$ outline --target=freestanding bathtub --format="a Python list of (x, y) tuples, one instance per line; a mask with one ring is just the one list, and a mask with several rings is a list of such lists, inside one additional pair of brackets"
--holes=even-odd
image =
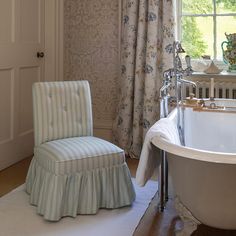
[[(221, 109), (208, 109), (200, 110), (189, 107), (183, 108), (183, 115), (185, 135), (185, 146), (178, 145), (175, 141), (166, 138), (165, 131), (166, 127), (161, 128), (162, 132), (158, 133), (152, 140), (152, 143), (159, 148), (167, 152), (167, 157), (169, 168), (169, 172), (171, 177), (175, 195), (179, 200), (191, 213), (199, 222), (214, 227), (224, 229), (236, 229), (236, 101), (232, 100), (219, 100), (214, 101)], [(171, 122), (176, 124), (177, 116), (176, 108), (167, 118)], [(178, 132), (176, 128), (173, 132)]]

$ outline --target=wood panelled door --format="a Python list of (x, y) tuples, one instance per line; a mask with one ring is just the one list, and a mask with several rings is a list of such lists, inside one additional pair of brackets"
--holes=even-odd
[[(45, 0), (0, 0), (0, 170), (25, 157), (32, 155), (33, 151), (33, 142), (32, 99), (32, 84), (37, 81), (44, 81), (44, 59), (45, 39), (44, 31), (45, 27), (44, 22)], [(38, 51), (42, 55), (37, 55)]]

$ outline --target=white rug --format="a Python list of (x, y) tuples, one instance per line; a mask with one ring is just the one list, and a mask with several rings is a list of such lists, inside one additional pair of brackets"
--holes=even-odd
[(149, 181), (144, 187), (139, 187), (134, 183), (136, 194), (136, 199), (132, 206), (113, 210), (99, 210), (98, 214), (94, 215), (79, 215), (75, 218), (67, 217), (62, 219), (58, 222), (54, 223), (45, 221), (42, 217), (36, 214), (36, 208), (28, 204), (28, 196), (24, 190), (24, 185), (21, 186), (4, 196), (0, 198), (0, 236), (112, 236), (131, 236), (145, 212), (150, 202), (157, 190), (157, 182), (153, 181)]

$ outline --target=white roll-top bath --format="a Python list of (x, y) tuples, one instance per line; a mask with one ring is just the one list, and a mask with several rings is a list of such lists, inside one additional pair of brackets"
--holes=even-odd
[[(158, 121), (155, 125), (155, 129), (159, 131), (152, 137), (151, 142), (157, 147), (167, 152), (167, 156), (169, 171), (173, 184), (175, 195), (179, 200), (191, 213), (199, 222), (213, 227), (225, 229), (236, 229), (236, 134), (236, 101), (232, 100), (219, 100), (214, 100), (214, 109), (209, 106), (212, 101), (204, 101), (206, 106), (202, 108), (187, 106), (181, 108), (184, 132), (185, 146), (180, 145), (177, 140), (171, 138), (168, 124), (177, 125), (177, 108), (166, 118), (167, 122)], [(178, 134), (178, 128), (172, 130), (172, 137)]]

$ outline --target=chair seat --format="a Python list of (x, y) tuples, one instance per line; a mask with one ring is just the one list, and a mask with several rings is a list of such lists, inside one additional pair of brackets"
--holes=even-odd
[(124, 151), (118, 147), (104, 140), (90, 136), (82, 137), (67, 138), (58, 140), (50, 141), (35, 147), (34, 155), (26, 179), (26, 190), (30, 195), (30, 203), (37, 206), (37, 213), (43, 215), (44, 219), (51, 221), (58, 221), (61, 217), (68, 216), (76, 217), (77, 214), (96, 214), (99, 208), (106, 208), (111, 209), (131, 205), (135, 198), (135, 193), (131, 179), (130, 173), (125, 161)]
[(124, 155), (124, 151), (115, 145), (102, 139), (90, 136), (80, 137), (68, 138), (57, 140), (47, 142), (36, 147), (34, 151), (35, 157), (40, 165), (46, 170), (52, 173), (57, 175), (70, 174), (81, 171), (85, 171), (92, 170), (98, 168), (102, 168), (109, 167), (121, 164), (125, 162)]

